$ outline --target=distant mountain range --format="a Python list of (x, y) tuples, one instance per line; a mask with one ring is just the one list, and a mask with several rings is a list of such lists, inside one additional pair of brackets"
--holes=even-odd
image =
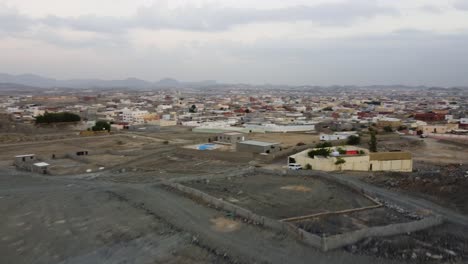
[[(95, 88), (122, 88), (137, 89), (180, 88), (188, 88), (219, 89), (228, 88), (233, 86), (246, 88), (253, 87), (261, 89), (317, 89), (353, 89), (357, 88), (378, 89), (429, 89), (433, 90), (446, 89), (441, 87), (419, 86), (412, 86), (395, 84), (391, 85), (370, 85), (366, 86), (346, 85), (317, 86), (313, 85), (303, 85), (299, 86), (266, 84), (260, 85), (252, 85), (239, 83), (230, 85), (225, 83), (220, 83), (214, 80), (208, 80), (196, 82), (183, 82), (170, 78), (165, 78), (156, 82), (152, 82), (135, 78), (129, 78), (121, 80), (82, 79), (59, 80), (32, 74), (11, 75), (11, 74), (0, 73), (0, 89), (5, 90), (9, 90), (17, 88), (21, 90), (37, 88), (76, 88), (80, 89)], [(450, 87), (450, 89), (461, 90), (466, 90), (468, 87), (463, 86), (457, 87)]]
[(52, 88), (56, 87), (61, 88), (141, 88), (170, 88), (189, 87), (211, 86), (219, 84), (215, 81), (211, 80), (196, 82), (181, 82), (177, 80), (169, 78), (166, 78), (156, 82), (151, 82), (135, 78), (129, 78), (121, 80), (82, 79), (58, 80), (56, 79), (48, 78), (32, 74), (10, 75), (11, 74), (0, 73), (0, 84), (1, 82), (0, 88), (5, 86), (14, 84), (31, 87)]

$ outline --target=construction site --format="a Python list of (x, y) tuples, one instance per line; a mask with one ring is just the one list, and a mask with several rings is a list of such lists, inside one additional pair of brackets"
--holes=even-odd
[[(316, 143), (319, 135), (302, 133), (274, 134), (251, 134), (249, 139), (279, 142), (284, 149), (268, 158), (234, 151), (208, 150), (186, 147), (208, 144), (212, 135), (192, 132), (185, 127), (167, 127), (156, 133), (142, 133), (124, 132), (107, 135), (83, 137), (71, 133), (51, 137), (23, 136), (20, 142), (4, 142), (0, 156), (0, 211), (5, 220), (0, 226), (0, 253), (5, 263), (266, 263), (309, 263), (312, 259), (322, 263), (461, 263), (468, 261), (468, 221), (462, 188), (467, 181), (462, 166), (448, 165), (440, 168), (441, 174), (431, 178), (427, 172), (434, 168), (420, 149), (434, 147), (428, 143), (414, 143), (403, 138), (395, 139), (414, 155), (416, 171), (408, 173), (364, 172), (346, 172), (328, 173), (307, 170), (291, 172), (284, 167), (291, 151), (299, 151)], [(34, 162), (48, 164), (46, 173), (32, 172), (21, 165), (23, 155), (34, 155)], [(446, 145), (448, 153), (457, 146)], [(445, 192), (440, 201), (434, 198)]]

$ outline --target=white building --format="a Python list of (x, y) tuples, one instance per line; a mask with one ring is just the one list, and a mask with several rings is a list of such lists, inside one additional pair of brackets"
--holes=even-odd
[(351, 135), (358, 136), (357, 132), (353, 131), (349, 131), (351, 132), (336, 132), (332, 134), (320, 134), (320, 140), (323, 141), (331, 141), (340, 140), (344, 140), (351, 136)]
[(139, 109), (132, 110), (127, 108), (123, 108), (121, 112), (121, 120), (124, 122), (134, 124), (143, 124), (144, 122), (144, 117), (149, 114), (149, 112), (145, 110), (137, 110)]

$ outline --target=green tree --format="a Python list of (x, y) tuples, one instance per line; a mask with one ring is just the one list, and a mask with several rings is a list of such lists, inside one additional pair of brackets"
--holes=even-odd
[(355, 135), (352, 135), (348, 137), (347, 140), (347, 144), (350, 145), (358, 145), (360, 142), (360, 137)]
[(196, 113), (197, 112), (197, 108), (196, 105), (192, 105), (189, 109), (189, 112), (192, 113)]
[(369, 148), (370, 152), (377, 152), (377, 143), (376, 132), (372, 130), (370, 133), (371, 138), (370, 136)]
[(391, 126), (386, 126), (383, 128), (385, 132), (393, 132), (393, 130)]
[(338, 157), (335, 163), (335, 165), (338, 165), (343, 164), (347, 161), (345, 159)]
[(342, 148), (338, 147), (337, 150), (339, 153), (339, 154), (343, 155), (346, 154), (346, 150)]
[(321, 143), (318, 143), (316, 146), (316, 148), (327, 148), (332, 147), (332, 144), (329, 142), (325, 142)]
[(346, 163), (346, 160), (342, 158), (338, 157), (335, 163), (335, 165), (338, 165), (340, 169), (341, 171), (342, 169), (342, 164)]
[(50, 123), (69, 122), (77, 122), (81, 120), (80, 116), (76, 114), (68, 112), (50, 113), (46, 112), (44, 115), (40, 115), (36, 117), (36, 122), (37, 124), (44, 123)]
[(111, 126), (108, 122), (104, 121), (100, 120), (102, 121), (97, 121), (95, 125), (95, 126), (92, 127), (92, 130), (95, 131), (101, 131), (105, 130), (109, 131), (111, 130)]
[(319, 149), (314, 149), (308, 152), (308, 156), (312, 158), (316, 157), (314, 156), (319, 156), (328, 157), (330, 155), (331, 151), (329, 148), (317, 148)]

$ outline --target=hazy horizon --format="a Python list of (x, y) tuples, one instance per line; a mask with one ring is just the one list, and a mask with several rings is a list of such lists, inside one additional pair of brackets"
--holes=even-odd
[[(412, 85), (401, 83), (377, 83), (361, 85), (352, 83), (344, 84), (334, 84), (320, 85), (312, 83), (295, 84), (281, 83), (258, 83), (236, 82), (226, 82), (222, 80), (211, 79), (197, 80), (183, 80), (167, 76), (160, 79), (152, 80), (134, 77), (133, 76), (123, 77), (119, 77), (115, 79), (92, 78), (88, 78), (85, 76), (68, 79), (58, 78), (51, 76), (45, 76), (32, 73), (10, 74), (11, 73), (0, 72), (0, 83), (10, 83), (31, 86), (35, 86), (27, 81), (3, 81), (2, 76), (4, 74), (16, 77), (23, 77), (33, 76), (46, 79), (51, 79), (59, 82), (90, 81), (94, 80), (106, 82), (125, 81), (142, 81), (154, 84), (163, 81), (168, 81), (173, 80), (178, 82), (181, 84), (194, 84), (206, 82), (214, 82), (219, 85), (233, 85), (238, 84), (254, 86), (261, 86), (265, 85), (293, 87), (304, 86), (314, 86), (323, 87), (344, 86), (342, 87), (351, 86), (362, 87), (371, 86), (392, 86), (423, 87), (452, 88), (468, 88), (468, 85), (439, 86), (431, 85)], [(35, 85), (38, 87), (46, 87), (43, 85)]]
[(114, 80), (132, 77), (145, 80), (156, 81), (167, 77), (185, 81), (215, 80), (225, 83), (296, 85), (394, 85), (451, 87), (468, 85), (468, 0), (439, 1), (433, 0), (422, 1), (320, 0), (269, 1), (265, 0), (217, 1), (151, 1), (143, 0), (61, 1), (0, 0), (0, 47), (2, 58), (0, 72), (17, 75), (27, 73), (58, 79), (93, 79)]

